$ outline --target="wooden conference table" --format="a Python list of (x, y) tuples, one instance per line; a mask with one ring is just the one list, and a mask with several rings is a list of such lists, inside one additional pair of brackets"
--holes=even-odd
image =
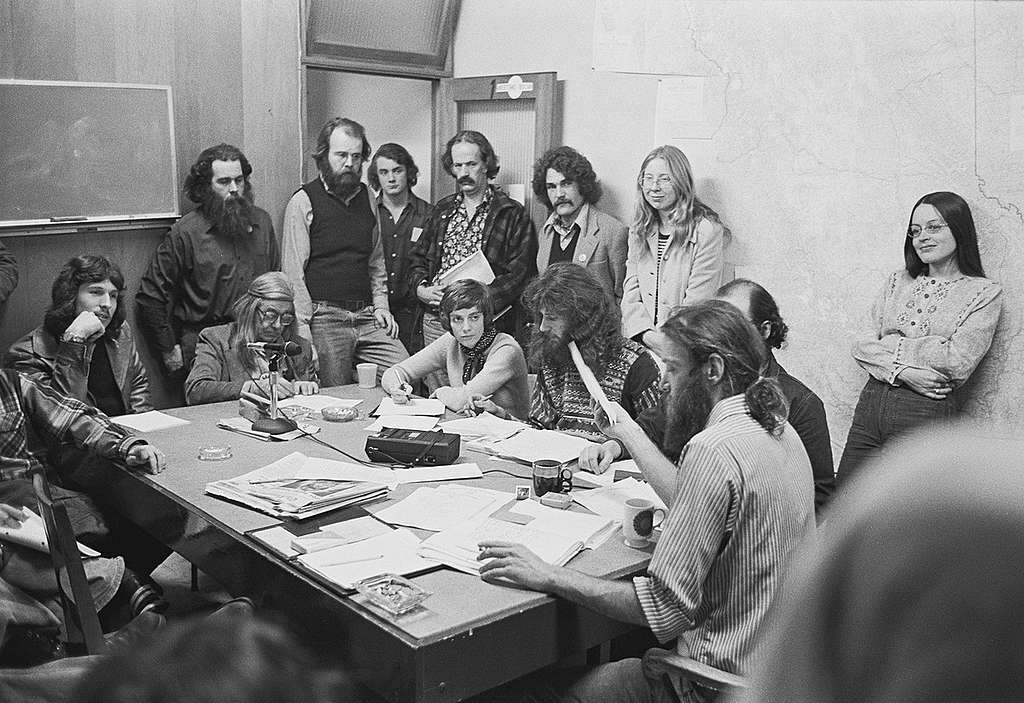
[[(118, 472), (110, 490), (117, 509), (221, 583), (234, 595), (250, 595), (259, 606), (283, 613), (314, 647), (356, 679), (390, 701), (457, 701), (572, 655), (586, 652), (633, 628), (564, 601), (540, 593), (487, 584), (477, 577), (443, 568), (411, 578), (432, 594), (420, 609), (394, 620), (367, 604), (361, 595), (344, 596), (307, 575), (246, 533), (280, 523), (277, 519), (203, 493), (208, 481), (232, 478), (294, 452), (348, 462), (347, 458), (305, 437), (286, 442), (265, 442), (217, 428), (216, 419), (236, 416), (237, 402), (165, 410), (170, 415), (191, 421), (189, 425), (147, 433), (146, 438), (167, 453), (168, 469), (156, 476)], [(573, 568), (597, 576), (620, 578), (643, 571), (650, 553), (629, 549), (617, 534), (596, 550), (583, 552), (570, 563)], [(363, 459), (367, 418), (347, 423), (315, 422), (323, 427), (318, 437)], [(347, 386), (323, 391), (338, 397), (365, 399), (359, 408), (363, 416), (374, 408), (383, 392)], [(483, 471), (500, 467), (526, 477), (529, 468), (463, 450), (461, 461), (476, 461)], [(466, 484), (512, 491), (513, 485), (529, 481), (491, 473)], [(200, 446), (230, 444), (234, 457), (217, 463), (198, 460)], [(321, 518), (326, 524), (363, 513), (359, 508), (329, 513)], [(393, 490), (390, 502), (407, 496), (419, 483)]]

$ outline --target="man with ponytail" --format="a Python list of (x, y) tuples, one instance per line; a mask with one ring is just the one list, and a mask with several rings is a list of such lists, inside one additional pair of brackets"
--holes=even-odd
[[(720, 301), (706, 301), (674, 311), (652, 339), (666, 366), (665, 380), (669, 394), (666, 438), (679, 457), (677, 465), (665, 467), (660, 450), (636, 423), (616, 407), (617, 422), (610, 426), (600, 411), (597, 418), (606, 434), (622, 442), (669, 509), (646, 574), (625, 582), (600, 579), (542, 562), (523, 546), (489, 541), (481, 545), (482, 577), (486, 580), (502, 579), (569, 599), (605, 615), (650, 628), (661, 643), (677, 639), (678, 652), (722, 670), (744, 675), (748, 670), (756, 635), (779, 583), (788, 557), (798, 543), (813, 535), (815, 525), (811, 466), (801, 441), (786, 421), (787, 403), (776, 381), (761, 375), (767, 353), (758, 332), (733, 305)], [(671, 700), (690, 702), (713, 700), (713, 693), (684, 678), (647, 679), (640, 659), (632, 658), (606, 664), (580, 674), (560, 675), (542, 683), (548, 695), (575, 701)]]

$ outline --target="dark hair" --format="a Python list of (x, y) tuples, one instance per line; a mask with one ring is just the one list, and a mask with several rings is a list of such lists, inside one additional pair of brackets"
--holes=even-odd
[(448, 174), (454, 176), (453, 169), (453, 159), (450, 152), (456, 143), (466, 143), (475, 144), (479, 149), (486, 168), (486, 175), (489, 179), (493, 178), (498, 174), (500, 167), (497, 156), (490, 142), (482, 133), (472, 130), (461, 130), (447, 142), (441, 158), (443, 167)]
[(44, 314), (43, 328), (57, 339), (61, 336), (77, 315), (76, 310), (77, 295), (82, 285), (110, 280), (117, 289), (117, 305), (104, 334), (112, 338), (118, 334), (125, 319), (123, 295), (125, 283), (123, 274), (119, 267), (104, 256), (94, 255), (80, 255), (69, 260), (60, 271), (51, 288), (51, 304)]
[[(942, 191), (927, 194), (917, 201), (911, 211), (910, 222), (912, 224), (914, 212), (920, 204), (928, 204), (934, 207), (949, 227), (956, 243), (957, 262), (961, 273), (970, 276), (984, 277), (984, 273), (978, 248), (976, 230), (969, 206), (962, 197), (954, 193)], [(913, 278), (927, 271), (928, 267), (919, 257), (910, 238), (906, 236), (904, 250), (906, 270)]]
[(714, 354), (722, 359), (725, 367), (723, 381), (732, 394), (744, 393), (750, 415), (771, 435), (778, 436), (782, 433), (788, 414), (788, 404), (777, 381), (761, 376), (767, 361), (766, 347), (756, 329), (735, 306), (721, 300), (709, 300), (676, 309), (659, 329), (671, 343), (686, 350), (695, 365), (703, 364)]
[(716, 296), (730, 295), (736, 292), (743, 291), (748, 295), (748, 304), (750, 319), (759, 330), (766, 321), (769, 325), (769, 333), (765, 341), (768, 347), (779, 349), (785, 344), (788, 328), (781, 316), (778, 306), (774, 298), (759, 284), (748, 279), (739, 278), (726, 283), (717, 290)]
[(381, 190), (379, 177), (376, 172), (378, 159), (385, 158), (393, 161), (405, 167), (407, 175), (407, 184), (410, 189), (417, 183), (419, 170), (409, 152), (401, 145), (394, 143), (385, 143), (379, 147), (371, 160), (367, 176), (370, 185), (376, 190)]
[(158, 701), (162, 703), (322, 703), (335, 698), (330, 688), (335, 684), (325, 672), (317, 671), (308, 652), (282, 627), (250, 617), (196, 619), (167, 626), (139, 646), (124, 649), (120, 654), (104, 657), (82, 679), (72, 699), (81, 703), (134, 703), (138, 701)]
[(368, 159), (371, 152), (371, 146), (366, 136), (364, 126), (348, 118), (340, 117), (334, 117), (323, 125), (319, 132), (315, 148), (312, 155), (318, 166), (322, 168), (328, 157), (330, 149), (330, 139), (334, 131), (339, 128), (350, 136), (362, 140), (361, 152), (362, 160)]
[(251, 165), (242, 152), (237, 147), (224, 143), (206, 149), (199, 154), (196, 162), (192, 165), (184, 183), (184, 191), (189, 200), (195, 203), (202, 203), (210, 189), (212, 180), (212, 165), (214, 161), (239, 161), (242, 169), (242, 173), (247, 183), (253, 170)]
[(475, 280), (465, 279), (453, 283), (446, 288), (439, 305), (440, 319), (441, 324), (445, 331), (452, 332), (450, 315), (456, 310), (478, 307), (484, 317), (484, 324), (485, 330), (490, 329), (493, 324), (493, 302), (487, 286)]
[[(624, 342), (621, 333), (619, 312), (612, 304), (610, 297), (596, 277), (588, 268), (567, 262), (561, 262), (551, 265), (528, 285), (523, 295), (523, 302), (531, 311), (535, 320), (539, 322), (542, 312), (553, 313), (564, 319), (570, 339), (576, 342), (584, 361), (599, 375), (610, 353), (618, 350)], [(540, 368), (543, 360), (535, 357), (536, 345), (530, 345), (531, 363), (535, 368)]]
[(561, 174), (567, 180), (575, 184), (586, 203), (595, 203), (600, 199), (602, 191), (590, 161), (570, 146), (561, 146), (548, 150), (533, 166), (532, 190), (539, 200), (550, 210), (552, 206), (547, 191), (546, 175), (549, 168)]

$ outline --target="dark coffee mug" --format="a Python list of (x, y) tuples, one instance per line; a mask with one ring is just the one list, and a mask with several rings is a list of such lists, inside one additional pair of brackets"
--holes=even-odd
[(542, 459), (533, 462), (533, 484), (535, 497), (539, 498), (548, 492), (567, 493), (572, 490), (572, 470), (567, 467), (563, 467), (561, 463), (555, 460)]

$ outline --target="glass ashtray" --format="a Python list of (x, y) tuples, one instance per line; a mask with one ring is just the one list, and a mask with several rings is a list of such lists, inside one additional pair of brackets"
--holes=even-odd
[(279, 412), (286, 417), (296, 422), (301, 421), (309, 420), (314, 413), (313, 409), (303, 406), (286, 406), (278, 408)]
[(227, 445), (221, 446), (206, 446), (200, 447), (198, 458), (203, 461), (224, 461), (233, 457), (231, 447)]
[(345, 422), (360, 419), (359, 411), (353, 407), (329, 406), (321, 409), (321, 415), (324, 420), (334, 422)]
[(404, 577), (394, 574), (381, 574), (356, 582), (354, 585), (357, 591), (364, 595), (371, 603), (394, 615), (399, 615), (414, 609), (433, 593), (423, 589)]

